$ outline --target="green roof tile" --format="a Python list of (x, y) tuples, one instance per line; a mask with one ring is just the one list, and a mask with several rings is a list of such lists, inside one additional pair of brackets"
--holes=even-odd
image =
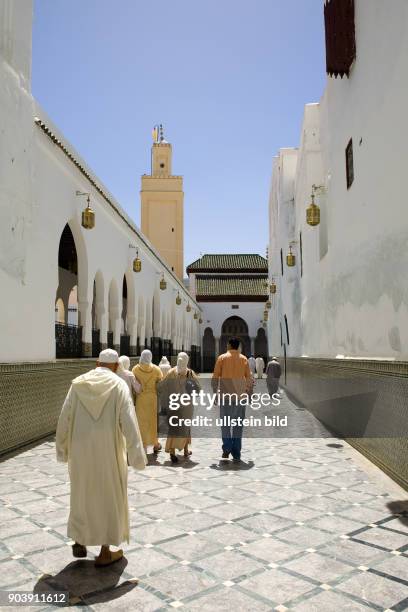
[(252, 275), (244, 276), (236, 275), (232, 276), (228, 275), (197, 275), (196, 280), (196, 294), (197, 298), (223, 296), (236, 297), (243, 296), (262, 297), (267, 298), (269, 288), (266, 276), (256, 276)]
[(268, 263), (265, 258), (257, 254), (206, 254), (201, 257), (187, 266), (187, 273), (193, 272), (219, 272), (223, 271), (230, 272), (238, 271), (259, 272), (267, 272), (268, 268)]

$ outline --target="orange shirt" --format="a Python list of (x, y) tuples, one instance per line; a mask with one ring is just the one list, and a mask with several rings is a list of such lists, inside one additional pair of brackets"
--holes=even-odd
[(244, 386), (239, 385), (241, 393), (251, 385), (251, 374), (247, 358), (236, 350), (232, 349), (219, 356), (215, 365), (212, 381), (213, 390), (217, 388), (219, 381), (231, 380), (236, 381), (245, 381)]

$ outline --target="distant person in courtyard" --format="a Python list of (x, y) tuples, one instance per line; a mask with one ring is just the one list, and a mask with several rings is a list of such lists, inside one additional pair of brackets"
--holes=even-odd
[[(192, 391), (200, 392), (201, 386), (198, 378), (192, 369), (188, 368), (189, 356), (184, 352), (179, 352), (177, 359), (177, 366), (171, 369), (166, 377), (159, 385), (160, 395), (164, 404), (168, 407), (170, 395), (175, 394), (179, 395), (184, 394), (191, 395)], [(182, 424), (174, 423), (174, 420), (192, 418), (193, 414), (193, 407), (191, 402), (183, 402), (177, 410), (167, 409), (169, 420), (168, 438), (166, 442), (165, 451), (170, 454), (170, 458), (173, 463), (177, 463), (179, 461), (175, 450), (182, 450), (185, 458), (189, 457), (193, 452), (188, 448), (191, 443), (191, 428)]]
[(251, 355), (248, 360), (249, 367), (252, 375), (255, 375), (256, 369), (256, 360), (253, 355)]
[(159, 364), (159, 367), (162, 373), (163, 377), (163, 378), (167, 375), (171, 368), (171, 364), (169, 362), (168, 358), (165, 356), (163, 356)]
[(74, 379), (67, 395), (59, 418), (56, 435), (57, 461), (68, 463), (71, 487), (70, 502), (70, 511), (67, 534), (75, 543), (72, 548), (74, 557), (87, 557), (87, 546), (102, 546), (95, 560), (95, 566), (106, 566), (122, 558), (123, 550), (111, 551), (110, 546), (118, 546), (125, 541), (129, 542), (129, 522), (127, 488), (127, 455), (130, 466), (141, 470), (145, 468), (146, 458), (132, 400), (126, 383), (115, 374), (118, 367), (118, 353), (107, 348), (100, 353), (96, 368)]
[(140, 383), (136, 379), (134, 375), (130, 370), (130, 360), (128, 356), (123, 355), (119, 357), (119, 361), (117, 371), (116, 370), (117, 375), (125, 381), (128, 387), (132, 397), (134, 404), (136, 401), (136, 396), (140, 393), (142, 389)]
[(153, 452), (156, 453), (160, 451), (162, 447), (158, 440), (158, 425), (157, 420), (158, 408), (157, 385), (162, 378), (162, 374), (160, 368), (152, 363), (152, 352), (147, 349), (142, 351), (139, 363), (133, 369), (133, 373), (137, 381), (141, 384), (142, 390), (138, 395), (136, 401), (136, 413), (145, 449), (149, 446), (153, 446)]
[[(231, 338), (228, 343), (227, 352), (219, 356), (215, 365), (212, 380), (212, 388), (215, 393), (219, 390), (221, 395), (220, 412), (220, 418), (228, 420), (228, 416), (232, 419), (245, 418), (245, 406), (239, 405), (239, 399), (243, 394), (250, 393), (252, 389), (252, 378), (247, 358), (239, 352), (240, 341), (236, 338)], [(221, 429), (222, 439), (222, 458), (227, 459), (231, 454), (235, 462), (239, 462), (241, 458), (242, 435), (243, 427), (239, 425), (235, 426), (224, 424)], [(237, 394), (232, 397), (223, 397), (223, 394)]]
[(266, 379), (268, 391), (271, 396), (279, 392), (279, 384), (281, 373), (281, 367), (277, 357), (272, 357), (270, 361), (268, 362), (266, 370)]
[(264, 367), (265, 369), (265, 363), (263, 358), (261, 357), (257, 357), (256, 360), (256, 368), (257, 378), (260, 379), (263, 377)]

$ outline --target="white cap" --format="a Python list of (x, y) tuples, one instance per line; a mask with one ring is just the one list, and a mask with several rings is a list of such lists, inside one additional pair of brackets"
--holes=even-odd
[(106, 363), (113, 364), (118, 363), (119, 357), (118, 353), (114, 350), (109, 348), (100, 352), (98, 360), (101, 363)]

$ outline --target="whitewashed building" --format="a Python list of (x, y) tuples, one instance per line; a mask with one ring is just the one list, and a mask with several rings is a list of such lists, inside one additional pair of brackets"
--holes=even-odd
[(226, 351), (228, 338), (232, 336), (240, 338), (243, 354), (261, 356), (266, 360), (268, 356), (268, 349), (265, 329), (270, 307), (268, 280), (268, 261), (258, 254), (205, 254), (187, 266), (190, 291), (199, 304), (202, 310), (202, 354), (204, 371), (212, 371), (217, 356)]
[[(386, 435), (381, 429), (383, 409), (387, 409), (387, 419), (400, 432), (406, 430), (407, 415), (401, 376), (407, 374), (408, 344), (408, 209), (406, 199), (406, 168), (408, 156), (408, 3), (404, 0), (387, 3), (380, 0), (330, 0), (324, 3), (326, 37), (327, 85), (320, 102), (306, 105), (298, 149), (281, 149), (274, 159), (269, 206), (270, 232), (269, 259), (270, 280), (276, 285), (268, 327), (269, 350), (283, 357), (286, 387), (308, 406), (313, 405), (335, 430), (342, 431), (358, 414), (360, 430), (366, 436)], [(401, 448), (395, 442), (388, 448), (377, 439), (363, 445), (365, 451), (403, 481), (407, 479)], [(333, 409), (334, 398), (343, 401), (355, 411), (342, 417)], [(306, 219), (307, 208), (314, 219), (311, 226)], [(309, 206), (313, 195), (318, 209)]]
[(95, 362), (85, 358), (95, 357), (102, 348), (109, 346), (134, 357), (145, 347), (151, 347), (156, 361), (164, 354), (174, 356), (180, 349), (190, 352), (193, 367), (200, 368), (200, 337), (198, 320), (193, 315), (201, 310), (176, 274), (65, 138), (33, 97), (31, 91), (31, 50), (33, 7), (32, 0), (0, 0), (0, 291), (0, 453), (54, 432), (63, 399), (72, 378), (92, 367)]
[[(0, 51), (0, 284), (2, 293), (0, 322), (1, 332), (0, 361), (7, 362), (50, 360), (56, 356), (65, 357), (90, 356), (108, 344), (132, 355), (139, 354), (141, 348), (152, 345), (157, 356), (162, 350), (167, 354), (183, 349), (189, 351), (200, 343), (198, 323), (186, 308), (191, 299), (183, 284), (65, 138), (32, 96), (30, 88), (32, 8), (32, 0), (0, 0)], [(94, 218), (94, 228), (85, 228), (81, 214), (87, 208), (88, 195)], [(80, 333), (66, 324), (79, 322)], [(59, 322), (56, 347), (54, 319)], [(72, 301), (72, 290), (77, 296), (77, 307)], [(182, 302), (176, 305), (177, 294)]]

